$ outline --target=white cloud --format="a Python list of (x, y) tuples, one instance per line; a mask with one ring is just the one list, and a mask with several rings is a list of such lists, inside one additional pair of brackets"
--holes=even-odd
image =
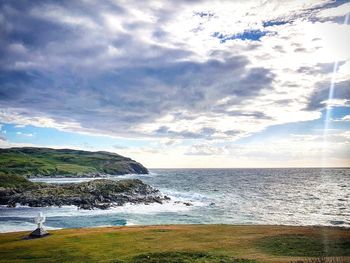
[(340, 106), (345, 106), (349, 107), (350, 105), (350, 101), (345, 99), (330, 99), (323, 101), (320, 103), (326, 105), (327, 108), (335, 107)]
[(341, 118), (343, 119), (340, 120), (346, 121), (350, 121), (350, 115), (347, 115)]
[(21, 43), (13, 43), (8, 46), (8, 50), (11, 52), (22, 54), (24, 54), (28, 52), (27, 48)]
[(340, 122), (349, 122), (350, 120), (350, 115), (346, 115), (341, 118), (339, 119), (333, 119), (333, 121)]
[(90, 30), (98, 29), (98, 25), (88, 16), (87, 16), (72, 12), (70, 12), (69, 8), (66, 8), (56, 5), (47, 4), (36, 8), (31, 9), (31, 15), (35, 17), (43, 18), (52, 21), (57, 21), (66, 24), (70, 26), (78, 26), (86, 28)]
[(318, 13), (318, 16), (321, 17), (326, 18), (339, 16), (343, 17), (349, 13), (350, 11), (350, 3), (347, 3), (340, 5), (334, 8), (330, 8), (323, 10)]
[(21, 136), (28, 137), (32, 137), (35, 135), (32, 133), (25, 133), (18, 131), (20, 132), (16, 132), (16, 134)]

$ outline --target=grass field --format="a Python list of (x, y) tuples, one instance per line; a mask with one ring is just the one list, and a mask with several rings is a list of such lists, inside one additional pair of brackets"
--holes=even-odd
[(99, 174), (115, 174), (138, 173), (148, 173), (147, 169), (139, 163), (131, 159), (114, 153), (102, 152), (92, 152), (67, 149), (33, 148), (29, 147), (24, 147), (20, 148), (12, 148), (0, 149), (0, 173), (4, 174), (21, 175), (29, 177), (44, 176), (85, 176)]
[(350, 262), (350, 229), (322, 227), (256, 226), (214, 225), (172, 225), (166, 226), (105, 227), (101, 228), (69, 229), (50, 231), (51, 235), (44, 238), (28, 240), (23, 239), (29, 232), (21, 232), (0, 234), (0, 262), (150, 262), (222, 262), (239, 262), (243, 263), (254, 262), (288, 262), (295, 260), (326, 255), (340, 258), (345, 262)]

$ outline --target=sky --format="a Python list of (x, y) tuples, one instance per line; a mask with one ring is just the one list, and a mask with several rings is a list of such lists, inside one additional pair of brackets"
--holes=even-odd
[(112, 151), (132, 158), (151, 168), (170, 168), (291, 167), (350, 166), (350, 23), (349, 19), (350, 1), (277, 1), (189, 1), (113, 1), (82, 0), (70, 1), (21, 1), (1, 0), (0, 7), (0, 148), (28, 146)]

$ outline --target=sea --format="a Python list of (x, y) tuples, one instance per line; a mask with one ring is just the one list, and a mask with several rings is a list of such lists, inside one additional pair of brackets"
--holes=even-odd
[[(136, 205), (130, 204), (105, 210), (83, 210), (73, 206), (36, 208), (32, 207), (19, 206), (15, 208), (0, 207), (0, 232), (9, 232), (35, 229), (34, 217), (41, 211), (46, 217), (45, 227), (49, 229), (92, 227), (136, 225), (179, 224), (257, 224), (262, 225), (327, 226), (350, 227), (350, 168), (275, 168), (273, 169), (152, 169), (149, 174), (110, 175), (107, 177), (114, 180), (127, 179), (140, 179), (144, 182), (158, 189), (165, 195), (169, 196), (171, 200), (162, 204)], [(32, 180), (37, 182), (58, 183), (73, 183), (91, 180), (94, 178), (37, 178)], [(187, 206), (184, 202), (190, 202), (192, 206)]]

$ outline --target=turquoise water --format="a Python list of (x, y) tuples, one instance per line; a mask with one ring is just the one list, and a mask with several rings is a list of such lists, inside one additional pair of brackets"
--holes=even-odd
[[(107, 210), (79, 210), (75, 207), (59, 207), (38, 208), (22, 207), (12, 208), (0, 207), (0, 232), (34, 229), (33, 217), (41, 210), (47, 218), (45, 225), (49, 228), (87, 227), (117, 225), (174, 224), (211, 223), (240, 224), (271, 224), (294, 225), (326, 225), (350, 227), (350, 169), (332, 169), (300, 168), (297, 169), (153, 169), (149, 175), (135, 175), (109, 176), (116, 180), (127, 178), (138, 178), (158, 189), (163, 193), (171, 197), (171, 201), (163, 204), (139, 205), (128, 205)], [(92, 179), (88, 178), (55, 179), (48, 178), (34, 180), (55, 183), (79, 182)], [(193, 206), (187, 206), (178, 201), (192, 202)]]

